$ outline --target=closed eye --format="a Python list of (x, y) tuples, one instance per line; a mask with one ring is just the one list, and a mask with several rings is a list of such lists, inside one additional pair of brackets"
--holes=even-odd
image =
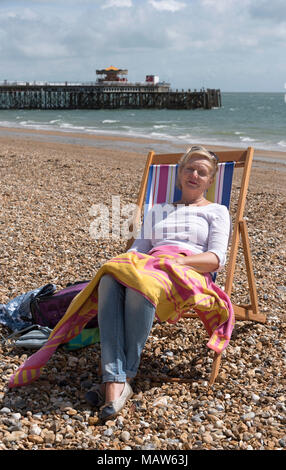
[[(208, 173), (204, 170), (196, 170), (198, 174), (199, 176), (203, 177), (207, 176)], [(187, 168), (184, 168), (184, 171), (188, 174), (192, 174), (195, 170), (195, 169), (189, 167), (185, 167)]]

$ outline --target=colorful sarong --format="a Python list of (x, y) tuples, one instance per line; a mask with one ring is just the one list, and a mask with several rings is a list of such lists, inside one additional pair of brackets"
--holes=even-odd
[(218, 353), (222, 352), (228, 344), (234, 324), (234, 315), (232, 306), (229, 298), (221, 289), (212, 282), (210, 274), (200, 274), (187, 266), (170, 264), (170, 260), (176, 257), (192, 255), (190, 251), (171, 246), (163, 246), (152, 250), (147, 254), (132, 251), (113, 258), (101, 267), (92, 281), (73, 300), (64, 316), (52, 331), (46, 344), (23, 363), (9, 381), (9, 388), (30, 384), (40, 376), (43, 368), (53, 354), (60, 345), (69, 341), (80, 333), (84, 327), (98, 312), (97, 288), (101, 277), (106, 274), (111, 275), (121, 283), (142, 293), (156, 308), (156, 316), (158, 320), (174, 323), (185, 313), (192, 309), (196, 312), (203, 323), (210, 337), (207, 346)]

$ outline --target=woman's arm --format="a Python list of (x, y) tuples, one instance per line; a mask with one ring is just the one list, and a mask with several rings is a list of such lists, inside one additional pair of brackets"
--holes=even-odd
[(192, 256), (184, 256), (177, 258), (173, 260), (170, 260), (172, 264), (181, 265), (185, 265), (190, 267), (196, 271), (200, 273), (212, 272), (217, 270), (219, 266), (219, 259), (217, 255), (209, 251), (203, 253), (191, 255)]
[(215, 216), (211, 218), (208, 240), (208, 248), (206, 252), (189, 256), (177, 258), (173, 261), (176, 264), (186, 265), (189, 266), (200, 273), (213, 272), (218, 270), (225, 264), (226, 254), (230, 233), (230, 218), (228, 210), (225, 206), (220, 206), (216, 210)]

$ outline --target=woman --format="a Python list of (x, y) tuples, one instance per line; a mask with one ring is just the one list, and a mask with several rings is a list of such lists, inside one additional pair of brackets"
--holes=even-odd
[(40, 376), (44, 366), (60, 344), (65, 343), (80, 333), (86, 324), (97, 314), (100, 331), (102, 376), (102, 384), (87, 392), (86, 399), (95, 406), (100, 406), (99, 417), (104, 421), (118, 414), (133, 393), (129, 383), (136, 375), (141, 353), (150, 332), (155, 315), (161, 321), (176, 322), (182, 314), (192, 308), (203, 322), (210, 338), (206, 345), (218, 353), (222, 352), (228, 344), (234, 324), (233, 310), (228, 296), (217, 286), (213, 283), (210, 273), (219, 269), (224, 265), (230, 230), (230, 217), (226, 207), (207, 201), (204, 194), (212, 183), (217, 170), (217, 156), (202, 147), (192, 147), (182, 158), (179, 164), (178, 183), (182, 193), (181, 200), (173, 204), (157, 205), (147, 215), (140, 234), (128, 252), (119, 255), (104, 263), (90, 282), (73, 300), (64, 316), (53, 330), (46, 344), (38, 351), (26, 360), (9, 381), (9, 388), (17, 387), (29, 384)]
[[(227, 207), (209, 202), (205, 197), (205, 193), (212, 183), (218, 167), (218, 160), (215, 154), (201, 147), (195, 146), (186, 152), (179, 163), (177, 184), (182, 193), (182, 198), (173, 205), (157, 206), (148, 215), (142, 228), (140, 237), (136, 239), (129, 251), (148, 254), (155, 249), (160, 249), (162, 253), (170, 248), (182, 250), (179, 255), (168, 260), (170, 266), (181, 266), (188, 267), (200, 274), (214, 272), (224, 265), (230, 230), (230, 219)], [(86, 394), (87, 401), (96, 406), (101, 406), (99, 416), (103, 421), (118, 414), (132, 394), (129, 380), (135, 377), (140, 360), (140, 356), (153, 324), (156, 307), (139, 292), (120, 283), (113, 277), (108, 274), (101, 277), (98, 289), (98, 318), (101, 341), (102, 385), (94, 388)]]

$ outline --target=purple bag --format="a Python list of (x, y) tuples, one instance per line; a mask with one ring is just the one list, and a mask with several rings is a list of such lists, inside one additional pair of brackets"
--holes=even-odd
[[(65, 288), (55, 293), (46, 296), (36, 297), (31, 300), (30, 308), (34, 324), (51, 328), (54, 328), (64, 315), (71, 302), (75, 296), (87, 286), (90, 281), (80, 281)], [(97, 315), (84, 327), (87, 328), (97, 328), (98, 326)]]

